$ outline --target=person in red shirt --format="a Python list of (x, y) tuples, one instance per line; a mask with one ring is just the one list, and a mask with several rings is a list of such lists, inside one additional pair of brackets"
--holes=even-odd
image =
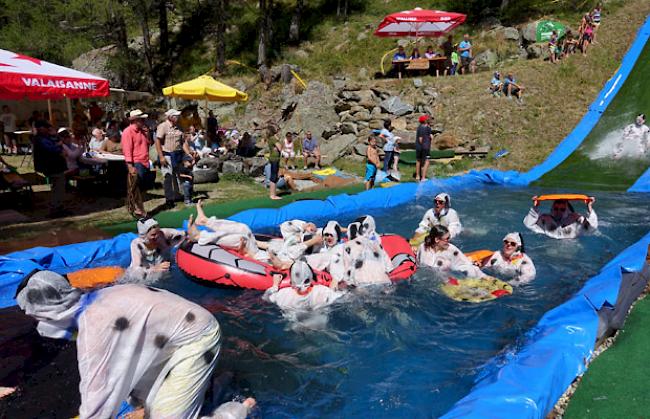
[(143, 202), (142, 194), (149, 169), (149, 148), (148, 133), (144, 121), (149, 116), (138, 109), (129, 112), (129, 126), (123, 131), (121, 140), (123, 152), (128, 170), (126, 208), (134, 217), (139, 218), (146, 217), (147, 214)]

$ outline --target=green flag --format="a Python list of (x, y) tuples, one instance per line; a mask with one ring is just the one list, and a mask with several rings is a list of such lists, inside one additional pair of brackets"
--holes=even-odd
[(558, 39), (563, 37), (565, 35), (566, 29), (564, 25), (556, 21), (544, 20), (538, 22), (536, 30), (536, 38), (537, 42), (541, 42), (549, 40), (554, 30), (557, 31)]

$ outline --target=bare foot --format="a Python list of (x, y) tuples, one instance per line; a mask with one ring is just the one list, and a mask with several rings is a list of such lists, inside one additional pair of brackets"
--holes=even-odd
[(196, 223), (198, 225), (204, 225), (206, 224), (208, 219), (206, 216), (204, 211), (202, 207), (202, 200), (199, 200), (196, 205), (197, 212)]
[(256, 401), (254, 398), (250, 397), (249, 397), (242, 403), (249, 411), (256, 406)]
[(189, 219), (188, 220), (187, 235), (190, 240), (195, 242), (198, 241), (200, 233), (196, 226), (196, 225), (193, 221), (193, 215), (190, 215)]
[(271, 197), (270, 195), (270, 199), (275, 200), (280, 200), (284, 198), (281, 197), (276, 195), (272, 195)]

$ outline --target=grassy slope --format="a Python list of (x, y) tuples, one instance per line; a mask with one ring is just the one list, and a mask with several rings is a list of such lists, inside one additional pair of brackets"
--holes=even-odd
[[(650, 0), (614, 1), (608, 5), (597, 39), (599, 44), (590, 49), (588, 57), (573, 56), (556, 66), (540, 60), (518, 61), (504, 67), (502, 71), (512, 71), (528, 89), (524, 106), (505, 99), (493, 98), (484, 91), (491, 75), (485, 72), (461, 77), (423, 78), (427, 86), (431, 86), (442, 93), (434, 111), (436, 122), (442, 122), (447, 130), (479, 144), (489, 144), (493, 151), (506, 147), (511, 152), (508, 158), (497, 160), (464, 161), (449, 167), (436, 167), (432, 170), (438, 175), (453, 173), (475, 167), (491, 166), (496, 168), (525, 170), (539, 163), (572, 130), (607, 79), (614, 73), (643, 20), (650, 12)], [(326, 20), (314, 30), (311, 41), (300, 46), (311, 54), (308, 59), (299, 59), (288, 49), (283, 60), (300, 64), (306, 81), (313, 79), (330, 80), (331, 75), (344, 74), (355, 79), (360, 67), (364, 66), (373, 73), (383, 52), (394, 46), (395, 40), (374, 38), (371, 30), (384, 15), (392, 11), (411, 8), (411, 2), (399, 0), (388, 2), (370, 2), (364, 14), (352, 16), (347, 24)], [(32, 235), (54, 228), (84, 227), (120, 223), (131, 219), (123, 208), (105, 211), (98, 212), (65, 220), (58, 220), (30, 224), (28, 229), (23, 225), (1, 227), (0, 232), (5, 237)], [(209, 192), (210, 201), (217, 203), (264, 196), (266, 191), (259, 185), (234, 181), (222, 181), (218, 185), (210, 184), (200, 188)], [(415, 89), (410, 80), (381, 81), (407, 94)], [(363, 174), (358, 164), (351, 162), (344, 165), (351, 171)], [(483, 44), (476, 42), (477, 50), (494, 45), (494, 40), (485, 40)], [(148, 210), (162, 203), (162, 197), (148, 202)], [(566, 22), (577, 21), (577, 15), (561, 17)], [(357, 41), (357, 36), (364, 30), (368, 36), (365, 40)], [(251, 97), (255, 100), (259, 94), (254, 88)], [(345, 42), (338, 52), (335, 47)], [(233, 83), (238, 77), (225, 81)], [(152, 193), (162, 196), (161, 190)]]

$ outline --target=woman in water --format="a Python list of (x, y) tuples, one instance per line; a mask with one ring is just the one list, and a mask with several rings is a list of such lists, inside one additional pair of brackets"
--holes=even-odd
[(490, 274), (508, 279), (510, 283), (514, 285), (528, 283), (534, 279), (536, 275), (536, 269), (531, 259), (525, 252), (524, 244), (522, 235), (517, 232), (506, 234), (503, 240), (503, 248), (499, 251), (495, 251), (491, 257), (484, 260), (481, 266)]
[(434, 206), (426, 212), (418, 227), (415, 232), (415, 235), (426, 234), (435, 226), (442, 226), (447, 228), (452, 239), (462, 232), (462, 227), (457, 213), (451, 206), (451, 200), (449, 195), (445, 193), (440, 193), (434, 197)]
[(450, 243), (451, 235), (448, 229), (441, 225), (432, 227), (428, 235), (418, 249), (417, 254), (417, 262), (419, 266), (425, 266), (433, 268), (442, 272), (447, 272), (451, 271), (463, 273), (468, 277), (481, 277), (486, 276), (472, 262), (469, 258), (460, 251), (457, 247)]
[(139, 282), (144, 281), (149, 282), (154, 281), (169, 270), (173, 258), (172, 253), (173, 247), (179, 244), (184, 239), (185, 234), (179, 230), (167, 228), (160, 228), (158, 222), (152, 218), (147, 219), (142, 219), (137, 222), (138, 237), (133, 240), (130, 245), (131, 255), (131, 263), (125, 275), (125, 279), (120, 282)]
[(532, 197), (534, 204), (523, 221), (524, 225), (534, 232), (543, 234), (556, 239), (570, 239), (575, 238), (585, 233), (592, 233), (596, 231), (598, 227), (598, 218), (592, 206), (595, 201), (595, 197), (590, 197), (587, 203), (587, 214), (584, 216), (576, 212), (571, 204), (566, 199), (555, 200), (552, 205), (551, 214), (545, 213), (540, 214), (537, 196)]

